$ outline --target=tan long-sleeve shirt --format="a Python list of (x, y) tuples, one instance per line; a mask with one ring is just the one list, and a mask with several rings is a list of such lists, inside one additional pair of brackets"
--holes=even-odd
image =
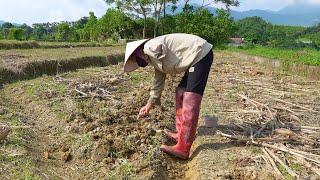
[(212, 45), (205, 40), (197, 36), (189, 34), (168, 34), (149, 40), (144, 46), (144, 52), (149, 58), (147, 61), (154, 66), (155, 70), (155, 78), (151, 89), (149, 101), (155, 105), (160, 105), (160, 100), (161, 94), (164, 88), (166, 74), (178, 74), (186, 71), (192, 66), (198, 62), (207, 55), (212, 48)]

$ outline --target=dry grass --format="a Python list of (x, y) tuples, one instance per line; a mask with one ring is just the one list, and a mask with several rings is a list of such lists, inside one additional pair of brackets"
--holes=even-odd
[(40, 49), (18, 50), (0, 50), (0, 67), (4, 67), (9, 66), (12, 64), (16, 64), (28, 62), (41, 61), (60, 60), (76, 58), (87, 57), (106, 56), (112, 54), (119, 54), (124, 52), (124, 46), (119, 47), (90, 47), (72, 48), (50, 49)]
[(95, 42), (56, 42), (36, 41), (26, 41), (8, 40), (0, 40), (0, 49), (8, 50), (13, 49), (28, 49), (47, 48), (66, 48), (85, 47), (103, 47), (115, 45), (120, 45), (113, 42), (105, 42), (101, 43)]
[(43, 49), (21, 50), (4, 50), (0, 51), (0, 86), (4, 83), (11, 82), (15, 80), (27, 79), (34, 78), (40, 76), (44, 74), (51, 75), (58, 74), (67, 71), (71, 71), (82, 68), (93, 66), (106, 66), (110, 64), (116, 64), (124, 59), (123, 55), (124, 47), (97, 47), (95, 48), (76, 48), (48, 49)]

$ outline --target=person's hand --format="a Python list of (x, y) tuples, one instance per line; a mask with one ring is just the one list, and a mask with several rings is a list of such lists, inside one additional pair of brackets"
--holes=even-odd
[(152, 105), (149, 101), (147, 104), (148, 105), (146, 105), (140, 109), (139, 113), (137, 117), (137, 120), (143, 117), (144, 117), (149, 114), (150, 109), (151, 111)]

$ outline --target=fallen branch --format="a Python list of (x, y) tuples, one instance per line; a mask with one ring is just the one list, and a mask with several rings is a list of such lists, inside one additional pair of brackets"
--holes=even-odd
[(306, 126), (300, 126), (301, 129), (305, 129), (314, 130), (320, 130), (320, 127), (316, 127)]
[(266, 148), (262, 148), (262, 150), (266, 156), (266, 157), (270, 162), (272, 167), (278, 176), (279, 175), (281, 177), (283, 177), (282, 173), (280, 171), (277, 167), (274, 161), (265, 149)]
[(297, 107), (302, 108), (300, 109), (304, 109), (311, 112), (319, 112), (312, 109), (307, 108), (303, 106), (298, 105), (290, 102), (287, 102), (287, 101), (276, 98), (269, 96), (265, 96), (271, 98), (279, 102), (280, 102), (291, 105)]
[(290, 169), (292, 168), (290, 168), (279, 158), (271, 151), (267, 148), (265, 148), (265, 149), (273, 159), (274, 159), (285, 168), (290, 175), (295, 178), (299, 178), (299, 175), (295, 173), (295, 172)]
[(293, 114), (297, 117), (299, 116), (299, 114), (288, 108), (282, 106), (280, 107), (274, 107), (274, 109), (278, 109), (287, 111)]
[(15, 129), (28, 129), (33, 127), (35, 126), (10, 126), (10, 128)]
[(83, 96), (87, 96), (89, 95), (77, 89), (75, 89), (75, 91), (83, 95)]
[(313, 162), (317, 164), (318, 165), (320, 165), (320, 161), (307, 157), (304, 155), (298, 153), (291, 149), (277, 146), (268, 144), (267, 143), (252, 141), (247, 139), (243, 139), (238, 137), (226, 134), (219, 132), (218, 134), (222, 135), (221, 136), (236, 140), (243, 141), (241, 142), (251, 143), (255, 145), (258, 145), (274, 149), (288, 153), (292, 155), (294, 155), (305, 159)]

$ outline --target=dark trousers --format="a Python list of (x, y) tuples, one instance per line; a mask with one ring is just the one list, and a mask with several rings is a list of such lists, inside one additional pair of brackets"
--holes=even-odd
[(211, 66), (213, 62), (214, 55), (212, 50), (210, 50), (208, 54), (202, 59), (194, 65), (191, 67), (189, 69), (184, 75), (178, 86), (179, 87), (181, 87), (186, 88), (186, 92), (194, 92), (203, 95), (208, 78)]

